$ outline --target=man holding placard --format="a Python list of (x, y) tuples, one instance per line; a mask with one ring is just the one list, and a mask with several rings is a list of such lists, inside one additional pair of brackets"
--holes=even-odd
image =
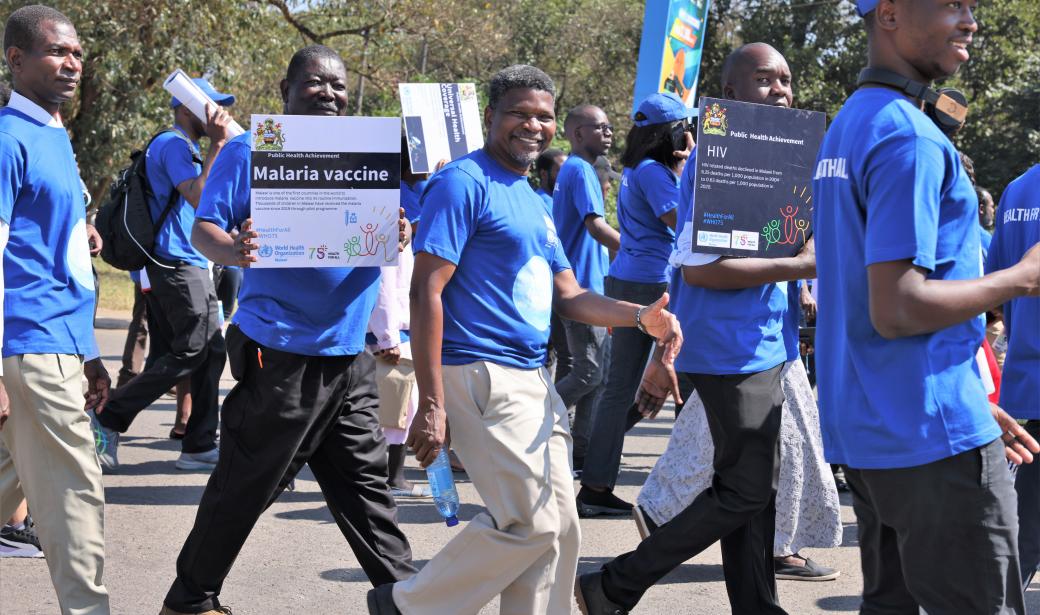
[[(114, 391), (105, 407), (96, 411), (96, 448), (103, 467), (109, 471), (118, 467), (117, 453), (120, 434), (125, 433), (137, 415), (186, 376), (191, 378), (192, 411), (181, 444), (182, 452), (175, 465), (182, 470), (212, 470), (218, 458), (217, 441), (219, 381), (225, 362), (225, 346), (219, 322), (217, 300), (206, 257), (190, 244), (191, 231), (203, 189), (218, 154), (230, 137), (230, 116), (222, 107), (234, 105), (235, 96), (217, 92), (207, 80), (199, 78), (193, 82), (219, 106), (206, 108), (209, 115), (204, 122), (175, 97), (169, 102), (174, 114), (174, 127), (157, 135), (147, 146), (145, 168), (151, 192), (147, 198), (151, 215), (156, 224), (155, 248), (145, 269), (152, 288), (147, 298), (150, 317), (157, 326), (151, 331), (153, 342), (160, 337), (165, 343), (152, 347), (166, 350), (144, 371)], [(205, 135), (210, 140), (205, 160), (199, 158), (198, 140)]]
[[(374, 359), (363, 352), (366, 327), (378, 290), (380, 271), (375, 267), (298, 267), (291, 269), (246, 269), (237, 312), (228, 331), (229, 362), (238, 382), (224, 402), (220, 459), (200, 502), (195, 524), (177, 560), (177, 577), (165, 599), (164, 615), (225, 612), (218, 599), (221, 586), (258, 517), (273, 502), (305, 463), (310, 465), (333, 516), (372, 583), (379, 586), (414, 574), (408, 542), (397, 526), (395, 504), (387, 486), (387, 447), (378, 425)], [(252, 228), (256, 209), (251, 144), (256, 135), (250, 131), (228, 143), (205, 189), (192, 236), (194, 246), (216, 263), (249, 267), (264, 257), (253, 253), (271, 241)], [(347, 105), (346, 74), (342, 60), (333, 50), (316, 44), (295, 53), (280, 87), (286, 116), (342, 116)], [(389, 141), (397, 151), (399, 124)], [(396, 171), (385, 180), (396, 187), (399, 177)], [(392, 246), (402, 237), (395, 227)], [(228, 233), (238, 227), (237, 237)]]

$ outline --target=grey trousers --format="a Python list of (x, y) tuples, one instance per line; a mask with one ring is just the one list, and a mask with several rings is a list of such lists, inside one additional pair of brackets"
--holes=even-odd
[(593, 410), (603, 391), (601, 385), (605, 378), (609, 357), (611, 339), (605, 327), (599, 327), (566, 319), (560, 318), (566, 337), (570, 361), (570, 367), (565, 376), (556, 381), (556, 389), (568, 410), (573, 442), (573, 453), (576, 458), (584, 458), (587, 450), (593, 419)]
[(922, 609), (929, 615), (1025, 614), (1018, 551), (1017, 499), (999, 438), (984, 446), (927, 464), (906, 468), (878, 470), (846, 469), (846, 474), (858, 523), (862, 570), (864, 579), (862, 615), (918, 615)]
[[(1017, 471), (1015, 485), (1018, 497), (1019, 539), (1019, 549), (1023, 583), (1023, 588), (1027, 587), (1040, 567), (1040, 459), (1035, 458), (1033, 463), (1020, 466)], [(1040, 442), (1040, 420), (1029, 420), (1026, 425), (1027, 431)]]

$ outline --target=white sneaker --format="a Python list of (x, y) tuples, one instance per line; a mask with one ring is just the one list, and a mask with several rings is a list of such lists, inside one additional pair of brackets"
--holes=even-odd
[(210, 471), (214, 469), (219, 458), (219, 447), (206, 452), (198, 453), (182, 453), (174, 465), (177, 469), (190, 471), (197, 470), (205, 470)]

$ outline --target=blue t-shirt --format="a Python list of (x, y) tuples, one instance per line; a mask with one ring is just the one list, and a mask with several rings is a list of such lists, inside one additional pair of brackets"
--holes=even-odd
[(3, 255), (4, 279), (4, 306), (3, 357), (25, 354), (75, 354), (90, 359), (98, 356), (93, 329), (94, 285), (86, 228), (84, 200), (72, 147), (65, 128), (44, 124), (10, 107), (0, 110), (0, 218), (9, 224), (9, 240)]
[(554, 221), (567, 258), (573, 268), (574, 274), (580, 286), (600, 294), (604, 292), (603, 280), (609, 265), (609, 259), (606, 248), (597, 242), (587, 230), (584, 220), (591, 215), (601, 217), (605, 216), (602, 189), (593, 166), (578, 156), (570, 155), (559, 170), (551, 202)]
[(981, 252), (984, 262), (988, 257), (988, 255), (992, 241), (993, 236), (990, 232), (980, 225), (979, 228)]
[(783, 336), (788, 362), (800, 358), (800, 341), (799, 336), (801, 313), (800, 290), (805, 281), (792, 281), (787, 283), (788, 306), (784, 316), (783, 325)]
[[(180, 130), (175, 128), (158, 135), (147, 150), (146, 174), (154, 195), (148, 200), (152, 219), (156, 222), (181, 183), (198, 177), (203, 167), (195, 161), (199, 152), (197, 144), (190, 141)], [(208, 266), (207, 259), (192, 246), (190, 238), (197, 211), (177, 192), (175, 202), (156, 236), (155, 253), (160, 258), (173, 261), (182, 261), (192, 265), (204, 268)]]
[[(669, 308), (677, 317), (685, 334), (683, 345), (675, 362), (676, 369), (681, 372), (717, 375), (751, 373), (767, 370), (785, 361), (787, 357), (783, 335), (784, 315), (787, 310), (787, 295), (784, 284), (770, 284), (755, 288), (734, 290), (718, 290), (689, 285), (683, 280), (681, 268), (671, 270), (669, 287), (670, 301)], [(680, 234), (692, 218), (694, 203), (695, 165), (691, 162), (685, 166), (681, 179), (677, 213), (677, 230)]]
[[(302, 355), (317, 356), (351, 355), (363, 352), (367, 327), (378, 293), (380, 274), (379, 267), (352, 268), (245, 268), (233, 322), (248, 336), (263, 345)], [(207, 180), (196, 216), (227, 230), (240, 226), (250, 215), (250, 134), (246, 133), (228, 142), (215, 161)]]
[[(1017, 419), (1040, 419), (1040, 297), (1020, 297), (1003, 304), (1003, 314), (1008, 340), (1008, 347), (1003, 369), (1000, 394), (1000, 406)], [(996, 217), (996, 225), (987, 262), (987, 273), (1014, 266), (1030, 248), (1040, 242), (1040, 165), (1035, 165), (1030, 170), (1007, 186), (1002, 196)]]
[(868, 265), (909, 259), (933, 280), (977, 279), (981, 274), (977, 197), (950, 140), (902, 94), (884, 87), (857, 90), (846, 102), (826, 134), (819, 153), (813, 186), (817, 265), (820, 288), (816, 343), (820, 417), (827, 460), (865, 469), (901, 468), (925, 464), (982, 446), (1001, 435), (991, 415), (975, 358), (983, 337), (983, 327), (977, 317), (932, 333), (886, 340), (874, 329), (869, 315)]
[(432, 178), (423, 196), (423, 217), (415, 241), (415, 252), (426, 252), (456, 264), (457, 269), (443, 291), (443, 333), (442, 362), (448, 366), (483, 361), (531, 370), (544, 364), (549, 332), (553, 293), (553, 275), (570, 267), (556, 234), (550, 211), (522, 176), (505, 169), (481, 149), (449, 163)]
[(405, 211), (405, 218), (414, 224), (420, 218), (420, 197), (425, 186), (426, 182), (422, 181), (416, 182), (415, 186), (411, 186), (401, 179), (400, 184), (400, 200), (401, 206)]
[(545, 192), (542, 188), (535, 189), (535, 192), (546, 204), (551, 211), (553, 204), (553, 196)]
[(679, 178), (669, 169), (662, 164), (650, 159), (644, 159), (634, 168), (624, 168), (617, 200), (617, 211), (621, 241), (620, 250), (609, 268), (609, 275), (622, 280), (641, 283), (662, 283), (667, 281), (668, 258), (675, 238), (675, 232), (663, 222), (659, 217), (677, 208)]

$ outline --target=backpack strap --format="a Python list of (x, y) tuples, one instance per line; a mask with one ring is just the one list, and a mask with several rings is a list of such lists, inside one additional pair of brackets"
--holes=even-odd
[[(168, 216), (180, 195), (176, 186), (173, 186), (167, 203), (160, 216), (154, 225), (153, 230), (153, 239), (158, 236)], [(190, 145), (190, 143), (181, 133), (170, 128), (167, 128), (154, 135), (149, 141), (144, 150), (144, 166), (147, 167), (147, 154), (148, 150), (156, 139), (163, 134), (169, 132), (174, 132), (180, 138)], [(203, 161), (192, 151), (193, 161), (201, 165)], [(152, 189), (149, 183), (149, 190), (153, 190)]]

